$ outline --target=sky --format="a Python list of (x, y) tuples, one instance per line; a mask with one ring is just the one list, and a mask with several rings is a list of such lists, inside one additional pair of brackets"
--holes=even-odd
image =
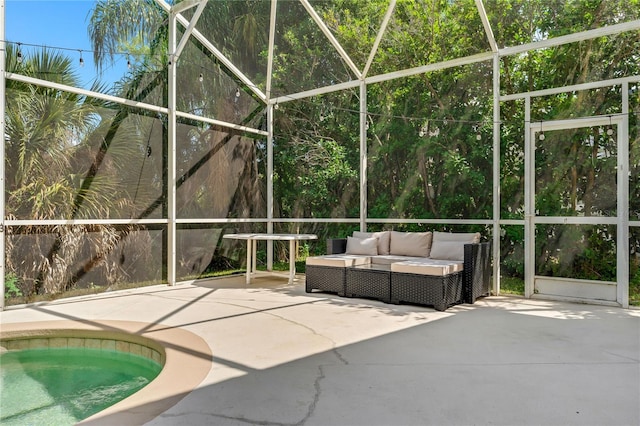
[[(76, 71), (80, 76), (84, 88), (89, 88), (98, 75), (93, 60), (93, 54), (87, 30), (90, 13), (96, 2), (88, 0), (6, 0), (5, 13), (6, 17), (5, 40), (9, 42), (22, 43), (21, 50), (25, 53), (30, 49), (35, 49), (32, 45), (62, 48), (61, 52), (76, 60)], [(111, 85), (127, 72), (126, 56), (115, 57), (117, 61), (115, 66), (104, 71), (100, 80)], [(81, 54), (78, 50), (82, 50), (82, 55), (85, 65), (81, 67), (79, 61)]]

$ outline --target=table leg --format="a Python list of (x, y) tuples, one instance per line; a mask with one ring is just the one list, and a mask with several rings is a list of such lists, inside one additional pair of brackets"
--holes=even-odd
[(247, 248), (246, 269), (246, 284), (248, 285), (250, 284), (252, 267), (252, 250), (253, 252), (252, 245), (253, 247), (252, 239), (248, 238), (250, 239), (247, 239)]
[(257, 271), (257, 240), (253, 240), (253, 247), (252, 254), (253, 258), (252, 263), (252, 272), (255, 274)]
[(289, 261), (290, 265), (289, 274), (289, 284), (292, 284), (294, 280), (295, 274), (295, 256), (296, 258), (295, 242), (294, 240), (290, 240), (289, 249), (289, 254), (290, 258)]

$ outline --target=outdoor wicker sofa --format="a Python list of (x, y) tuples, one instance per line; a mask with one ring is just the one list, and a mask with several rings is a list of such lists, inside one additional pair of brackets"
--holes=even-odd
[(474, 303), (477, 298), (489, 295), (491, 279), (491, 242), (479, 242), (480, 234), (428, 232), (422, 233), (407, 233), (392, 231), (374, 233), (355, 232), (353, 237), (327, 240), (327, 255), (308, 258), (306, 264), (306, 291), (310, 293), (314, 290), (336, 293), (340, 296), (372, 298), (389, 303), (409, 303), (432, 306), (438, 310), (444, 310), (453, 305), (461, 303)]

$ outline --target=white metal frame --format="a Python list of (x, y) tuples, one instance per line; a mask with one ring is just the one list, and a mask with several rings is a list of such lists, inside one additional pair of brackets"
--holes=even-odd
[[(168, 282), (175, 285), (175, 239), (176, 225), (182, 223), (266, 223), (268, 232), (272, 233), (274, 223), (359, 223), (362, 230), (369, 223), (408, 223), (477, 224), (492, 225), (494, 258), (499, 260), (500, 225), (522, 225), (530, 232), (533, 225), (530, 200), (527, 205), (529, 214), (522, 220), (500, 220), (500, 102), (524, 98), (528, 109), (531, 97), (621, 84), (623, 88), (623, 115), (628, 113), (628, 84), (640, 82), (640, 77), (636, 76), (527, 93), (501, 95), (500, 90), (500, 61), (502, 57), (623, 32), (640, 30), (640, 20), (627, 22), (517, 46), (498, 48), (482, 0), (474, 0), (484, 27), (490, 51), (434, 64), (430, 64), (380, 75), (368, 76), (371, 65), (395, 10), (396, 0), (390, 0), (365, 66), (360, 71), (322, 20), (308, 0), (299, 0), (356, 78), (355, 80), (272, 98), (271, 88), (277, 5), (277, 0), (271, 0), (270, 25), (266, 87), (265, 94), (196, 28), (196, 23), (208, 0), (187, 0), (172, 6), (167, 0), (154, 0), (170, 17), (169, 105), (165, 108), (6, 72), (3, 54), (0, 59), (0, 133), (4, 134), (5, 79), (43, 86), (166, 114), (169, 119), (168, 217), (161, 219), (101, 220), (5, 220), (4, 197), (0, 197), (0, 247), (4, 253), (4, 226), (101, 223), (102, 224), (166, 224), (168, 231)], [(493, 69), (493, 204), (492, 218), (483, 220), (456, 220), (452, 219), (414, 220), (369, 218), (367, 212), (367, 85), (485, 61), (492, 61)], [(273, 127), (275, 110), (278, 104), (358, 87), (360, 95), (360, 217), (339, 219), (321, 218), (273, 218)], [(176, 187), (175, 160), (175, 122), (178, 116), (267, 137), (267, 207), (265, 218), (233, 219), (214, 218), (182, 219), (176, 217), (175, 195)], [(196, 38), (249, 90), (267, 105), (267, 131), (252, 128), (176, 110), (176, 75), (179, 56), (190, 36)], [(630, 222), (628, 215), (628, 178), (628, 148), (621, 146), (617, 156), (627, 158), (627, 164), (619, 164), (618, 180), (624, 184), (618, 186), (618, 221), (618, 241), (628, 241), (628, 226), (640, 226), (640, 221)], [(628, 246), (618, 253), (618, 271), (624, 271), (619, 277), (627, 286), (618, 286), (618, 302), (624, 306), (628, 297)], [(5, 0), (0, 0), (0, 50), (4, 50)], [(3, 255), (0, 261), (0, 309), (4, 308), (4, 288), (5, 260)], [(4, 194), (4, 143), (0, 149), (0, 191)], [(628, 141), (628, 119), (623, 118), (617, 138)], [(499, 292), (500, 264), (494, 261), (494, 292)], [(198, 8), (189, 22), (181, 13), (192, 6)], [(177, 40), (177, 23), (186, 28), (182, 40)], [(527, 150), (531, 149), (530, 131), (524, 136)], [(272, 247), (268, 247), (268, 268), (272, 261)]]
[(6, 115), (6, 58), (5, 27), (5, 2), (0, 0), (0, 98), (0, 135), (3, 141), (0, 145), (0, 241), (0, 253), (2, 253), (0, 260), (0, 310), (4, 309), (5, 303), (5, 279), (6, 275), (5, 268), (6, 265), (5, 260), (5, 202), (5, 148), (4, 138), (6, 125), (5, 119)]
[[(617, 245), (616, 249), (617, 257), (617, 303), (624, 307), (629, 307), (628, 293), (629, 273), (628, 239), (629, 235), (629, 203), (628, 198), (629, 182), (628, 115), (585, 117), (563, 120), (531, 122), (530, 113), (530, 97), (526, 97), (525, 118), (527, 122), (525, 133), (525, 210), (525, 297), (533, 297), (536, 277), (535, 272), (535, 224), (566, 224), (585, 225), (606, 224), (617, 225)], [(604, 126), (617, 126), (617, 217), (561, 217), (537, 216), (535, 209), (535, 167), (536, 135), (541, 132)]]

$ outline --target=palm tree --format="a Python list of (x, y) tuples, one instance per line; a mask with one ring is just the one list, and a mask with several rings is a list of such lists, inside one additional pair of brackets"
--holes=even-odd
[[(7, 84), (6, 135), (6, 213), (9, 218), (42, 220), (84, 218), (107, 218), (120, 216), (131, 208), (128, 187), (122, 183), (134, 178), (128, 175), (127, 167), (119, 167), (125, 157), (130, 159), (139, 148), (138, 136), (121, 131), (107, 162), (100, 172), (94, 175), (89, 186), (83, 179), (99, 144), (101, 131), (109, 114), (108, 104), (95, 99), (64, 91), (8, 80)], [(19, 279), (23, 294), (52, 293), (73, 287), (84, 273), (100, 263), (104, 273), (114, 280), (123, 274), (107, 258), (121, 239), (122, 232), (110, 226), (29, 226), (19, 229), (13, 228), (7, 242), (7, 266)], [(17, 73), (76, 87), (80, 85), (79, 77), (73, 72), (73, 60), (60, 53), (44, 49), (23, 56), (22, 62), (17, 61), (17, 50), (10, 45), (7, 51), (7, 68)], [(96, 82), (93, 91), (105, 90)]]
[[(256, 144), (243, 136), (196, 121), (181, 120), (178, 127), (178, 197), (177, 202), (179, 214), (183, 217), (225, 217), (229, 216), (246, 217), (264, 206), (261, 195), (252, 198), (247, 195), (262, 193), (257, 187), (260, 175), (256, 169)], [(146, 102), (167, 105), (167, 15), (154, 1), (140, 0), (104, 0), (98, 2), (90, 18), (89, 34), (94, 47), (96, 62), (101, 67), (107, 66), (117, 53), (133, 51), (146, 53), (137, 58), (129, 75), (116, 85), (117, 94), (128, 99), (138, 99), (144, 93), (155, 98), (143, 98)], [(241, 98), (235, 95), (238, 85), (237, 79), (198, 42), (191, 41), (180, 56), (178, 79), (179, 93), (178, 110), (245, 124), (256, 122), (265, 106), (245, 95)], [(232, 22), (246, 30), (247, 36), (256, 39), (258, 19), (247, 19), (246, 13), (252, 2), (209, 2), (198, 24), (198, 29), (209, 36), (225, 23)], [(166, 187), (162, 192), (138, 217), (142, 217), (162, 206), (166, 218)], [(167, 145), (166, 132), (161, 136), (163, 168), (166, 172)], [(123, 107), (117, 114), (120, 119), (113, 121), (112, 130), (122, 126), (120, 120), (127, 116), (127, 109)], [(257, 52), (243, 51), (237, 54), (254, 55), (252, 61), (259, 61)], [(200, 85), (198, 81), (198, 74), (206, 74), (208, 79)], [(159, 181), (164, 183), (168, 180), (164, 174)], [(107, 138), (103, 151), (109, 149)], [(216, 43), (229, 41), (216, 38)], [(236, 54), (227, 49), (226, 53), (232, 56)], [(211, 242), (203, 242), (210, 250)]]

